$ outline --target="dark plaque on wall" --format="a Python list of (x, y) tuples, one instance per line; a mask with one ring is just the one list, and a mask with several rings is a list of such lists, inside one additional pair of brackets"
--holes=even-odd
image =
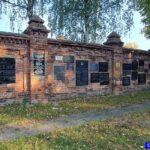
[(148, 73), (148, 69), (144, 69), (144, 72), (147, 73)]
[(135, 70), (133, 73), (132, 71), (132, 80), (137, 80), (138, 76), (138, 74)]
[(123, 64), (123, 75), (130, 75), (131, 74), (132, 66), (131, 64)]
[(15, 59), (13, 58), (0, 58), (0, 84), (4, 84), (15, 83)]
[(149, 65), (149, 70), (150, 68), (150, 63)]
[(76, 85), (79, 86), (88, 85), (88, 61), (81, 60), (77, 60), (76, 63)]
[(129, 86), (130, 84), (130, 77), (123, 77), (122, 83), (123, 81), (123, 86)]
[(34, 74), (37, 75), (44, 76), (45, 74), (45, 58), (44, 54), (34, 54)]
[(131, 71), (132, 69), (132, 65), (130, 64), (123, 64), (123, 70), (127, 70)]
[(138, 74), (138, 84), (141, 85), (146, 84), (146, 74)]
[(99, 83), (100, 81), (100, 74), (98, 73), (91, 73), (91, 83)]
[(99, 62), (99, 72), (108, 72), (108, 62)]
[(67, 63), (67, 70), (74, 70), (74, 63)]
[(134, 60), (132, 63), (132, 70), (137, 70), (138, 68), (138, 61)]
[(109, 73), (100, 73), (100, 85), (108, 85), (109, 83)]
[(57, 80), (65, 80), (65, 66), (54, 66), (54, 79)]
[(68, 63), (74, 63), (74, 56), (63, 56), (63, 62)]
[(99, 65), (96, 63), (90, 63), (90, 71), (96, 72), (97, 71), (98, 73), (99, 69)]
[(139, 60), (139, 66), (144, 66), (144, 60)]

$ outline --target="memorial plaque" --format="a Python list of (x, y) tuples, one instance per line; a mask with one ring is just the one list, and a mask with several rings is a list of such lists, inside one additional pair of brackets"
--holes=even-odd
[(121, 76), (121, 72), (119, 71), (115, 71), (114, 73), (114, 77), (119, 78)]
[(74, 63), (74, 56), (63, 56), (63, 62), (68, 63)]
[(67, 63), (67, 70), (74, 70), (74, 63)]
[(100, 85), (108, 85), (109, 83), (109, 73), (100, 73)]
[(147, 74), (147, 80), (150, 80), (150, 74)]
[(99, 72), (108, 72), (108, 62), (99, 62)]
[(79, 86), (88, 85), (88, 61), (81, 60), (77, 60), (76, 63), (76, 85)]
[(141, 85), (146, 84), (146, 74), (138, 74), (138, 84)]
[(95, 72), (98, 72), (99, 70), (99, 65), (96, 63), (90, 63), (90, 71), (93, 72), (91, 71)]
[(124, 70), (131, 71), (132, 69), (132, 65), (130, 64), (123, 64), (123, 72)]
[(0, 58), (0, 84), (4, 84), (15, 83), (15, 73), (16, 75), (15, 70), (15, 59), (13, 58)]
[(132, 80), (137, 80), (138, 76), (138, 74), (135, 70), (133, 73), (132, 71)]
[(91, 83), (99, 83), (100, 81), (100, 74), (98, 73), (91, 73)]
[(130, 77), (123, 77), (122, 83), (123, 81), (123, 86), (129, 86), (130, 84)]
[(148, 73), (148, 69), (144, 69), (144, 72), (147, 73)]
[(138, 68), (138, 61), (134, 60), (132, 63), (132, 70), (137, 70)]
[(138, 72), (140, 72), (144, 73), (144, 71), (145, 71), (143, 66), (142, 66), (138, 68)]
[(65, 66), (54, 66), (54, 79), (57, 80), (65, 80)]
[(115, 65), (118, 70), (121, 66), (121, 63), (120, 62), (116, 62)]
[(139, 66), (144, 66), (144, 60), (139, 60)]
[(123, 74), (124, 76), (129, 75), (131, 74), (132, 66), (131, 64), (123, 64)]
[(62, 61), (63, 60), (63, 56), (55, 56), (55, 60), (58, 61)]
[(37, 75), (44, 76), (45, 74), (45, 58), (44, 54), (34, 54), (34, 74)]

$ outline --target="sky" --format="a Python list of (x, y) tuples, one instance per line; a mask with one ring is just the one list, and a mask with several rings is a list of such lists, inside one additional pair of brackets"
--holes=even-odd
[[(145, 35), (141, 33), (141, 31), (144, 26), (141, 22), (141, 17), (139, 13), (137, 11), (134, 15), (134, 25), (131, 30), (126, 36), (122, 36), (121, 38), (122, 40), (125, 44), (129, 42), (134, 42), (138, 44), (139, 45), (139, 49), (148, 50), (150, 49), (150, 39), (147, 39), (143, 36)], [(2, 31), (11, 32), (9, 20), (9, 17), (5, 15), (3, 15), (2, 17), (1, 15), (0, 24), (0, 31)], [(22, 28), (21, 30), (24, 31), (26, 28), (28, 24), (26, 23), (28, 22), (20, 22), (22, 23), (18, 25), (23, 27)], [(16, 30), (15, 28), (15, 32), (18, 32), (17, 28)], [(45, 22), (45, 25), (47, 25), (47, 22)]]

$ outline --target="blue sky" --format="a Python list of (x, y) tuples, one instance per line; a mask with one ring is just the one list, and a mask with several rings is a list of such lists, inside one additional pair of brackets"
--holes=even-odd
[[(141, 22), (141, 18), (139, 13), (136, 12), (134, 16), (134, 25), (129, 33), (125, 36), (121, 38), (124, 43), (133, 42), (137, 43), (138, 44), (140, 49), (146, 50), (150, 49), (150, 39), (146, 39), (142, 33), (141, 35), (141, 31), (144, 26), (143, 25)], [(2, 31), (11, 32), (10, 28), (9, 17), (5, 15), (3, 15), (2, 17), (1, 15), (0, 24), (0, 31)], [(18, 25), (21, 26), (22, 26), (22, 32), (27, 26), (27, 22), (20, 22), (22, 23)], [(15, 32), (18, 32), (17, 28), (16, 30), (15, 28)], [(45, 25), (47, 24), (46, 22)]]

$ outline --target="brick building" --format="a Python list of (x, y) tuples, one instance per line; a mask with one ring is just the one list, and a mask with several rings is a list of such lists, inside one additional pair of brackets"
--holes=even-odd
[(150, 51), (136, 50), (123, 47), (123, 43), (118, 34), (114, 32), (109, 35), (107, 40), (103, 45), (82, 43), (69, 41), (60, 39), (56, 40), (47, 38), (49, 32), (44, 25), (44, 21), (37, 16), (33, 16), (33, 18), (29, 21), (29, 25), (23, 34), (17, 34), (5, 32), (0, 32), (0, 102), (4, 102), (21, 101), (27, 97), (33, 102), (46, 102), (49, 100), (59, 99), (77, 96), (90, 96), (125, 92), (126, 91), (132, 91), (144, 89), (148, 89), (150, 86)]

